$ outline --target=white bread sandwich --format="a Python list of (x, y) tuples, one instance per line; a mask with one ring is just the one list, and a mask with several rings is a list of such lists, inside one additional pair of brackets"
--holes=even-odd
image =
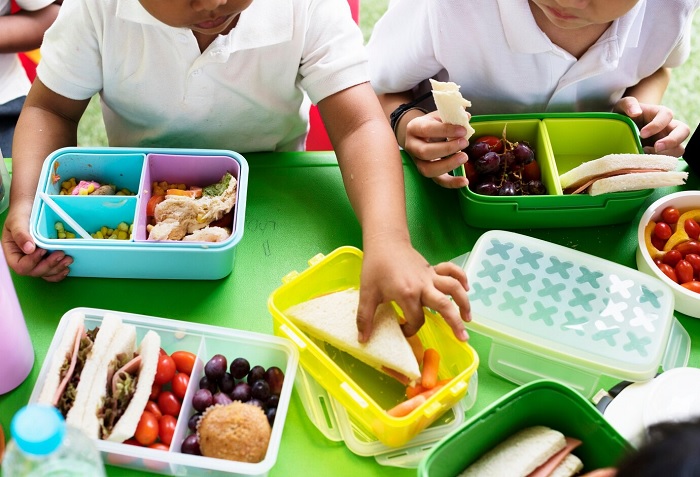
[[(85, 402), (90, 391), (90, 386), (94, 378), (94, 374), (101, 359), (122, 324), (121, 319), (115, 316), (105, 319), (99, 327), (87, 330), (85, 326), (85, 317), (83, 313), (75, 311), (70, 315), (62, 337), (50, 363), (43, 387), (38, 398), (38, 403), (49, 404), (57, 407), (64, 417), (75, 414), (73, 408), (76, 401)], [(98, 348), (94, 343), (102, 343)], [(82, 414), (82, 406), (77, 412)]]
[(469, 123), (469, 116), (466, 111), (466, 108), (471, 106), (471, 102), (464, 98), (460, 92), (460, 86), (453, 82), (442, 82), (430, 79), (432, 90), (432, 95), (441, 119), (444, 123), (464, 126), (467, 131), (465, 138), (468, 140), (475, 132)]
[(522, 430), (514, 434), (486, 453), (462, 472), (458, 477), (570, 477), (576, 475), (583, 467), (583, 462), (570, 452), (580, 445), (581, 441), (565, 437), (562, 433), (545, 426), (533, 426)]
[(560, 176), (561, 185), (566, 194), (576, 194), (587, 191), (589, 195), (598, 195), (612, 192), (641, 190), (662, 187), (683, 185), (689, 173), (677, 171), (678, 159), (672, 156), (649, 154), (610, 154), (594, 160), (588, 161), (568, 171)]
[(133, 436), (138, 423), (147, 403), (155, 377), (160, 351), (160, 336), (152, 330), (145, 335), (137, 352), (136, 347), (136, 328), (132, 325), (123, 323), (118, 315), (106, 312), (100, 326), (88, 331), (84, 331), (84, 316), (78, 313), (71, 315), (59, 348), (50, 366), (45, 383), (38, 401), (56, 406), (64, 415), (68, 424), (79, 429), (89, 437), (121, 442)]
[(328, 343), (369, 365), (401, 381), (405, 384), (417, 381), (420, 377), (419, 365), (410, 345), (404, 336), (398, 321), (399, 317), (391, 304), (384, 304), (379, 306), (375, 315), (373, 330), (369, 342), (359, 343), (356, 321), (359, 299), (359, 289), (348, 289), (321, 296), (290, 307), (284, 312), (303, 331), (312, 336)]

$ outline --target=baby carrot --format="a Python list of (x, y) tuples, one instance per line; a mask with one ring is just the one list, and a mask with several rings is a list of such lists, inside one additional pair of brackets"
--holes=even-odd
[(440, 358), (440, 356), (437, 350), (433, 348), (427, 348), (424, 353), (421, 381), (422, 386), (427, 389), (432, 389), (436, 384), (438, 380), (438, 373)]
[(424, 348), (421, 341), (416, 334), (412, 336), (407, 338), (409, 344), (417, 361), (419, 366), (422, 366), (424, 357)]
[(423, 403), (426, 401), (426, 397), (421, 394), (405, 401), (403, 401), (386, 412), (393, 417), (401, 417), (405, 416), (409, 414)]
[(430, 389), (426, 388), (420, 384), (417, 384), (413, 386), (407, 386), (406, 391), (406, 395), (409, 399), (417, 395), (422, 394), (427, 398), (431, 396), (452, 380), (451, 378), (438, 381), (434, 387)]

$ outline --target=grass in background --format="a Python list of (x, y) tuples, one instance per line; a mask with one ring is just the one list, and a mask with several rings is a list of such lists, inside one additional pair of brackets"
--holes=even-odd
[[(700, 83), (700, 14), (697, 14), (694, 20), (693, 29), (692, 52), (690, 57), (686, 63), (673, 71), (673, 78), (664, 97), (663, 103), (672, 109), (676, 117), (690, 126), (692, 132), (700, 122), (700, 92), (697, 87)], [(79, 125), (78, 132), (78, 145), (83, 146), (107, 146), (107, 140), (98, 97), (96, 96), (91, 101)], [(366, 40), (370, 37), (373, 26), (386, 10), (389, 0), (362, 0), (360, 10), (360, 27)]]

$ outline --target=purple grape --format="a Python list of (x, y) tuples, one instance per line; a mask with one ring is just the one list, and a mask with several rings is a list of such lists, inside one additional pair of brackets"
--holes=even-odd
[(271, 427), (272, 426), (273, 426), (276, 415), (277, 408), (275, 407), (271, 407), (266, 410), (266, 416)]
[(528, 164), (534, 160), (534, 153), (527, 143), (523, 142), (519, 142), (514, 148), (512, 152), (516, 161), (521, 164)]
[(265, 379), (265, 369), (261, 366), (257, 365), (252, 367), (248, 374), (247, 379), (248, 384), (253, 385), (256, 381)]
[(234, 387), (234, 388), (230, 394), (231, 399), (235, 401), (237, 400), (242, 402), (246, 402), (250, 400), (252, 396), (251, 393), (251, 387), (248, 383), (244, 382), (238, 382)]
[(531, 195), (546, 195), (547, 193), (546, 188), (542, 182), (538, 180), (531, 180), (526, 185), (527, 193)]
[(278, 407), (279, 403), (279, 395), (274, 394), (269, 397), (265, 403), (265, 406), (269, 409)]
[(228, 394), (232, 391), (235, 385), (235, 380), (233, 376), (226, 371), (221, 378), (218, 383), (218, 387), (221, 392)]
[(273, 366), (267, 369), (265, 375), (265, 379), (269, 385), (271, 394), (280, 395), (282, 390), (284, 379), (284, 373), (279, 367)]
[(201, 453), (198, 436), (195, 434), (191, 434), (186, 437), (183, 441), (181, 447), (181, 452), (186, 454), (197, 455), (201, 455)]
[(203, 415), (200, 413), (196, 413), (191, 416), (188, 421), (188, 428), (193, 432), (197, 431), (196, 430), (197, 424)]
[(227, 405), (233, 402), (229, 395), (222, 392), (219, 392), (213, 395), (213, 404)]
[(209, 379), (217, 383), (225, 373), (227, 369), (227, 361), (226, 357), (220, 354), (216, 354), (206, 363), (204, 368), (205, 374)]
[(255, 405), (259, 407), (264, 411), (266, 410), (265, 404), (261, 401), (258, 399), (251, 399), (246, 403), (253, 405)]
[(199, 412), (204, 412), (207, 408), (213, 404), (213, 395), (209, 389), (200, 389), (196, 391), (192, 399), (192, 405), (195, 410)]
[(498, 193), (499, 196), (512, 196), (516, 195), (516, 189), (514, 183), (509, 181), (504, 181)]
[(474, 163), (475, 168), (479, 174), (487, 174), (495, 172), (499, 169), (501, 161), (500, 157), (497, 153), (493, 152), (488, 152), (483, 156), (475, 160)]
[(492, 182), (483, 182), (476, 185), (474, 192), (478, 194), (484, 195), (493, 196), (498, 194), (498, 187)]
[(467, 151), (468, 156), (471, 160), (475, 160), (483, 156), (487, 153), (490, 152), (490, 148), (488, 144), (484, 142), (477, 142), (469, 147)]
[(268, 383), (264, 380), (257, 380), (251, 387), (251, 394), (253, 398), (258, 399), (264, 402), (270, 397), (270, 387)]
[(212, 394), (218, 391), (218, 387), (215, 381), (210, 380), (206, 375), (200, 379), (199, 386), (200, 389), (208, 389)]
[(239, 357), (231, 361), (230, 370), (230, 374), (236, 379), (242, 379), (246, 377), (250, 370), (250, 363), (245, 358)]
[(515, 166), (517, 161), (516, 160), (515, 155), (510, 151), (505, 151), (501, 156), (501, 163), (505, 165), (506, 169), (510, 170)]

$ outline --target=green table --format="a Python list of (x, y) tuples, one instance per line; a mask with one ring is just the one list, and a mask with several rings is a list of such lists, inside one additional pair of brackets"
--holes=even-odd
[[(190, 321), (272, 334), (272, 319), (265, 303), (287, 273), (307, 269), (307, 260), (319, 253), (326, 254), (343, 245), (361, 246), (361, 232), (344, 190), (339, 170), (333, 153), (308, 153), (249, 154), (250, 174), (244, 237), (238, 246), (233, 272), (226, 278), (215, 281), (187, 281), (69, 278), (58, 284), (47, 283), (39, 279), (12, 275), (35, 348), (36, 362), (28, 379), (17, 389), (0, 397), (0, 422), (7, 433), (12, 415), (28, 401), (59, 319), (67, 310), (77, 307), (93, 307)], [(269, 474), (273, 476), (309, 475), (358, 476), (415, 476), (414, 470), (379, 466), (374, 459), (355, 455), (343, 444), (328, 441), (307, 418), (298, 396), (294, 393), (287, 418), (277, 463)], [(432, 263), (449, 260), (469, 250), (484, 230), (468, 227), (462, 219), (456, 191), (444, 189), (417, 174), (412, 164), (404, 163), (409, 224), (414, 246)], [(568, 229), (521, 230), (522, 233), (587, 252), (635, 268), (636, 226), (644, 209), (670, 188), (653, 194), (629, 223), (615, 226)], [(489, 372), (482, 358), (476, 404), (466, 415), (473, 415), (516, 386)], [(700, 321), (676, 314), (694, 341), (690, 366), (700, 366)], [(475, 337), (471, 343), (482, 356), (487, 356), (486, 343)], [(108, 466), (109, 475), (138, 475), (134, 471)], [(698, 177), (690, 177), (686, 188), (700, 188)]]

